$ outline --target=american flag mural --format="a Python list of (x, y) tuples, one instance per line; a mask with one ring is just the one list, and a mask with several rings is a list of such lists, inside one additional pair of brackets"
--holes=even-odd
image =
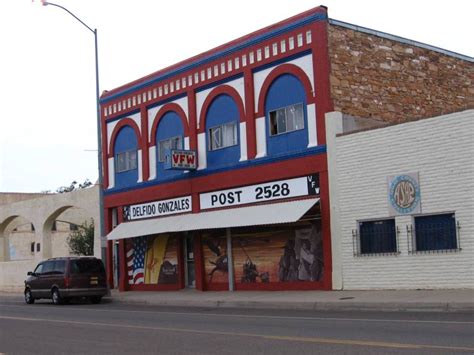
[(144, 266), (145, 254), (147, 246), (147, 241), (146, 237), (139, 237), (127, 240), (126, 247), (126, 257), (128, 277), (129, 284), (140, 284), (144, 283)]

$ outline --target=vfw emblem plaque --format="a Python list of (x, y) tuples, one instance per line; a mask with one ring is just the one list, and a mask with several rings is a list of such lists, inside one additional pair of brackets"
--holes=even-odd
[(390, 216), (414, 214), (421, 213), (421, 197), (418, 173), (406, 173), (406, 174), (390, 176), (387, 177), (388, 189), (388, 207)]

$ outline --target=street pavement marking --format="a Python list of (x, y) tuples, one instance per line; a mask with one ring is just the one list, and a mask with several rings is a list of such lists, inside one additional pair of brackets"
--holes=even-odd
[(153, 330), (171, 332), (191, 333), (198, 334), (234, 336), (258, 338), (272, 340), (302, 342), (343, 345), (351, 345), (373, 347), (392, 348), (415, 349), (449, 350), (452, 351), (465, 351), (474, 352), (474, 347), (459, 347), (435, 345), (418, 344), (371, 341), (344, 339), (324, 338), (289, 336), (268, 335), (264, 334), (244, 333), (226, 332), (220, 331), (204, 330), (185, 328), (159, 327), (103, 323), (63, 320), (55, 320), (39, 318), (16, 317), (0, 316), (0, 319), (24, 321), (32, 321), (56, 323), (105, 327), (125, 328), (141, 330)]
[[(454, 321), (432, 320), (421, 320), (399, 319), (380, 319), (358, 318), (319, 317), (295, 316), (283, 316), (261, 315), (250, 315), (226, 313), (189, 312), (156, 311), (127, 310), (115, 309), (81, 308), (67, 308), (68, 310), (75, 311), (118, 312), (144, 314), (158, 314), (186, 315), (195, 316), (228, 317), (251, 318), (262, 319), (262, 318), (286, 320), (312, 320), (343, 321), (374, 322), (413, 323), (450, 324), (469, 325), (473, 325), (474, 321)], [(2, 306), (14, 308), (23, 308), (27, 306), (22, 303), (22, 306), (16, 306), (8, 304)], [(37, 308), (41, 310), (46, 308)]]

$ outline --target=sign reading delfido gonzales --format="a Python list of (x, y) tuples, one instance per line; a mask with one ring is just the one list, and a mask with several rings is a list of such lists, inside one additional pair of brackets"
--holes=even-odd
[(172, 199), (157, 201), (141, 204), (125, 206), (123, 210), (123, 215), (124, 221), (136, 220), (139, 219), (163, 216), (187, 212), (190, 212), (192, 209), (191, 196), (185, 196), (181, 197)]

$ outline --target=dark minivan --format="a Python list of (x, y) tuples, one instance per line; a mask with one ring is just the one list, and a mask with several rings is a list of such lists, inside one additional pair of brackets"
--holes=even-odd
[(100, 303), (102, 297), (108, 293), (106, 282), (106, 276), (104, 266), (101, 260), (94, 257), (62, 257), (60, 258), (53, 258), (40, 262), (33, 272), (28, 272), (28, 276), (25, 282), (25, 289), (24, 294), (26, 303), (33, 304), (36, 299), (47, 298), (52, 299), (54, 304), (60, 304), (68, 301), (72, 298), (81, 297), (88, 297), (92, 303)]

